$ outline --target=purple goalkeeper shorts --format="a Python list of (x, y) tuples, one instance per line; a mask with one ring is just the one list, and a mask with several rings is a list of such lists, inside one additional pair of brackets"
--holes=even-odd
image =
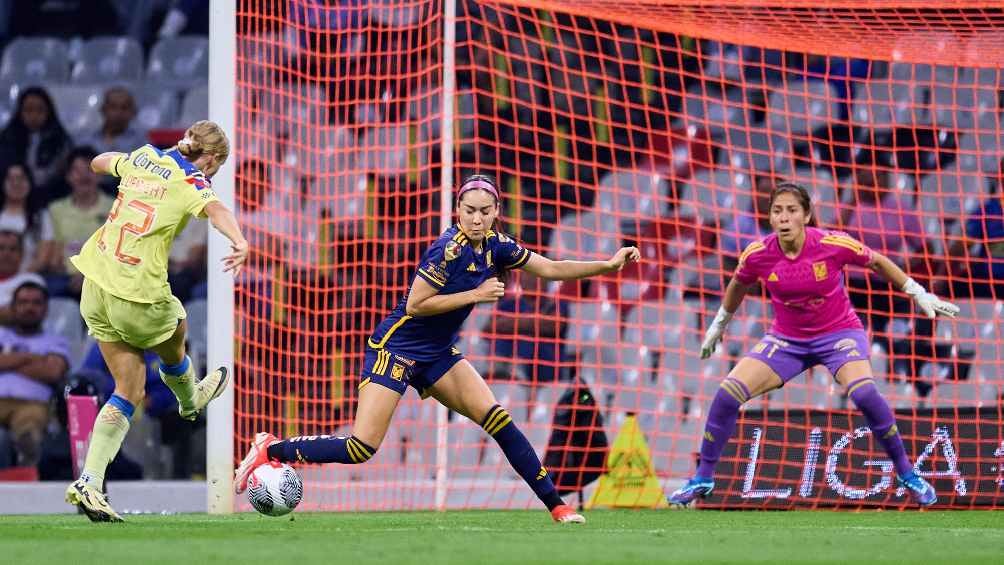
[(764, 362), (786, 383), (809, 368), (818, 365), (824, 365), (834, 377), (844, 364), (854, 361), (869, 361), (870, 343), (865, 331), (858, 329), (844, 329), (825, 334), (811, 339), (795, 339), (768, 333), (746, 356)]

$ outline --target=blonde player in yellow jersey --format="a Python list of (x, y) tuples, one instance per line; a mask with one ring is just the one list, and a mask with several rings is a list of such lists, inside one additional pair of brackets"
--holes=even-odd
[(193, 421), (202, 409), (225, 389), (228, 380), (226, 367), (221, 367), (198, 382), (185, 348), (186, 312), (166, 281), (170, 245), (192, 217), (205, 218), (231, 242), (231, 254), (223, 259), (224, 271), (238, 275), (250, 249), (231, 211), (218, 200), (209, 181), (229, 156), (229, 141), (220, 127), (211, 121), (199, 121), (192, 125), (175, 147), (162, 151), (148, 144), (127, 154), (110, 152), (95, 156), (90, 166), (95, 172), (120, 177), (119, 192), (105, 223), (71, 260), (84, 276), (80, 309), (91, 335), (95, 338), (116, 383), (115, 392), (97, 415), (82, 475), (67, 488), (66, 501), (79, 507), (92, 521), (122, 521), (103, 493), (104, 472), (124, 440), (135, 407), (142, 407), (145, 383), (144, 350), (153, 350), (161, 359), (160, 376), (178, 399), (180, 416)]

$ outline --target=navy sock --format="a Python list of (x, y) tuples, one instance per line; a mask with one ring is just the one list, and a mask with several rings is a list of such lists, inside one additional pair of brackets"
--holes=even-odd
[(499, 405), (495, 405), (489, 411), (481, 425), (484, 430), (496, 440), (511, 465), (530, 487), (542, 502), (551, 510), (555, 507), (564, 504), (546, 470), (541, 464), (533, 448), (526, 438), (513, 422), (508, 412)]
[(268, 458), (282, 462), (319, 463), (328, 463), (333, 462), (345, 464), (355, 464), (362, 463), (368, 460), (375, 454), (376, 450), (353, 436), (343, 437), (325, 435), (292, 437), (268, 446)]

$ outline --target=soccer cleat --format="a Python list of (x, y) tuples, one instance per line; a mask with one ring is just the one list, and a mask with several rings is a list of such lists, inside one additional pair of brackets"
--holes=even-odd
[(553, 508), (551, 511), (551, 515), (554, 522), (561, 523), (569, 523), (584, 524), (586, 521), (584, 517), (568, 505), (563, 504)]
[(191, 421), (196, 420), (201, 410), (207, 406), (209, 402), (221, 395), (225, 389), (228, 381), (228, 370), (224, 367), (220, 367), (205, 377), (196, 385), (191, 408), (186, 409), (179, 404), (179, 415), (184, 419)]
[(251, 448), (236, 470), (234, 479), (235, 493), (240, 494), (247, 488), (247, 482), (251, 472), (259, 466), (268, 462), (268, 456), (267, 451), (269, 446), (279, 441), (276, 437), (271, 434), (264, 432), (259, 432), (251, 443)]
[(109, 504), (105, 495), (82, 480), (78, 479), (68, 487), (65, 497), (66, 502), (76, 506), (93, 522), (124, 522), (121, 517)]
[(689, 480), (681, 487), (675, 491), (669, 496), (668, 501), (673, 507), (680, 508), (693, 508), (698, 498), (702, 499), (711, 494), (715, 485), (713, 479), (698, 477), (694, 477)]
[(897, 476), (899, 486), (903, 487), (910, 491), (912, 497), (920, 506), (924, 507), (932, 505), (937, 502), (937, 497), (936, 492), (932, 485), (916, 473), (914, 472), (906, 476)]

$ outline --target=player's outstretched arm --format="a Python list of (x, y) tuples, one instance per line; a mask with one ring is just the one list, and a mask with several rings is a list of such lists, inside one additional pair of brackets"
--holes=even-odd
[(608, 261), (577, 261), (565, 260), (555, 261), (534, 253), (522, 269), (536, 276), (549, 280), (573, 280), (586, 278), (607, 273), (620, 271), (628, 262), (640, 261), (640, 251), (635, 247), (623, 247), (614, 254)]
[(723, 301), (715, 317), (707, 329), (701, 347), (701, 359), (707, 359), (715, 350), (717, 343), (721, 341), (724, 331), (741, 304), (750, 287), (733, 278), (727, 287)]
[(231, 244), (231, 253), (223, 258), (224, 272), (233, 272), (234, 276), (238, 275), (247, 259), (249, 251), (249, 245), (242, 233), (238, 223), (232, 212), (219, 201), (213, 201), (205, 206), (205, 213), (214, 228), (230, 240)]
[(94, 157), (91, 162), (91, 167), (92, 171), (98, 174), (111, 175), (119, 176), (114, 169), (117, 159), (126, 154), (119, 152), (105, 152)]
[(873, 251), (873, 258), (869, 266), (872, 270), (881, 275), (896, 287), (911, 296), (920, 309), (930, 318), (940, 315), (954, 318), (960, 310), (958, 306), (943, 300), (929, 292), (913, 279), (906, 274), (902, 269), (882, 254)]
[(406, 313), (410, 316), (430, 316), (454, 310), (472, 304), (487, 302), (497, 302), (504, 294), (504, 284), (496, 277), (488, 278), (476, 288), (468, 291), (443, 295), (439, 294), (439, 290), (428, 283), (421, 276), (416, 276), (413, 283), (406, 302)]

